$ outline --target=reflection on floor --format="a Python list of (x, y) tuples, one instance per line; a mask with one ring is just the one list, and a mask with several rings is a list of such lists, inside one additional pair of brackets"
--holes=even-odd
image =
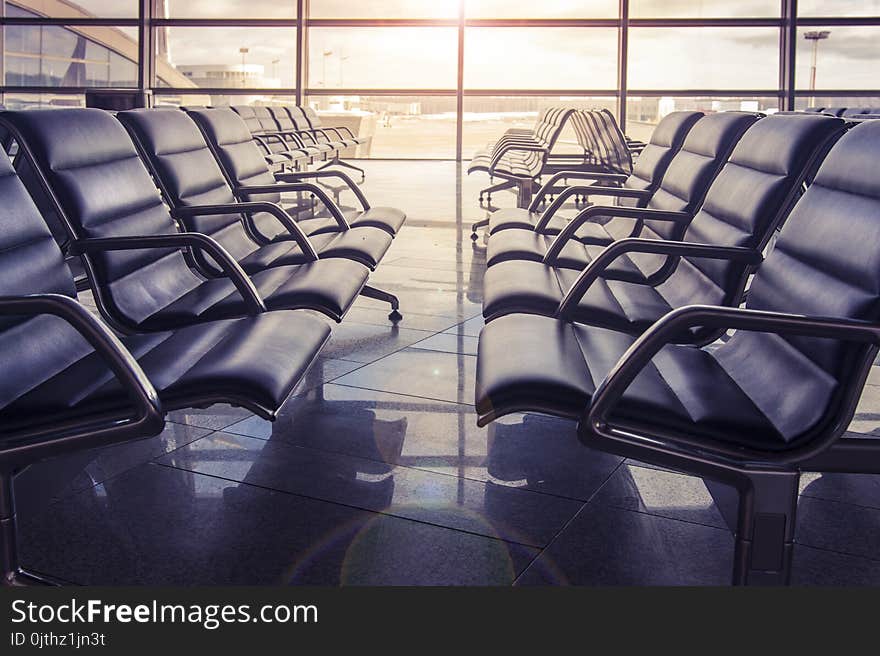
[[(333, 334), (329, 347), (273, 425), (229, 406), (175, 415), (159, 438), (40, 464), (23, 473), (16, 482), (23, 523), (22, 550), (27, 567), (77, 583), (94, 584), (726, 584), (731, 567), (730, 494), (699, 479), (586, 449), (578, 444), (572, 423), (531, 415), (508, 417), (485, 429), (476, 428), (472, 401), (480, 318), (482, 255), (472, 246), (467, 225), (482, 215), (474, 199), (483, 179), (458, 180), (453, 163), (371, 162), (366, 188), (374, 202), (400, 205), (412, 218), (373, 280), (400, 295), (405, 319), (396, 327), (389, 325), (383, 305), (363, 298)], [(880, 584), (880, 477), (870, 476), (804, 476), (798, 520), (794, 578), (798, 584)], [(863, 434), (880, 432), (880, 369), (868, 385), (852, 430)], [(513, 196), (503, 195), (496, 200), (510, 204)]]

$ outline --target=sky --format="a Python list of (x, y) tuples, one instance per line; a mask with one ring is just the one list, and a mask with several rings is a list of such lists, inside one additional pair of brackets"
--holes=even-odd
[[(471, 88), (506, 88), (613, 89), (616, 85), (616, 31), (612, 28), (467, 28), (465, 42), (465, 86)], [(632, 28), (630, 32), (629, 85), (633, 88), (773, 88), (777, 87), (778, 31), (774, 28)], [(313, 28), (309, 30), (309, 85), (314, 87), (415, 88), (452, 88), (456, 87), (457, 28)], [(266, 76), (278, 76), (283, 86), (293, 86), (295, 71), (295, 29), (289, 28), (170, 28), (169, 36), (171, 59), (176, 64), (241, 64), (240, 47), (248, 48), (247, 63), (264, 64)], [(830, 40), (821, 43), (818, 78), (820, 88), (830, 81), (843, 88), (876, 88), (876, 65), (880, 58), (880, 28), (833, 28)], [(311, 0), (311, 16), (329, 18), (415, 17), (420, 18), (456, 18), (459, 0)], [(465, 0), (469, 17), (616, 17), (617, 0)], [(780, 0), (631, 0), (632, 17), (697, 17), (772, 16), (779, 13)], [(167, 0), (171, 17), (254, 17), (293, 18), (296, 0)], [(880, 15), (880, 0), (799, 0), (801, 15)], [(94, 15), (118, 17), (136, 15), (136, 0), (75, 0)], [(809, 43), (799, 38), (798, 82), (804, 87), (809, 77)]]

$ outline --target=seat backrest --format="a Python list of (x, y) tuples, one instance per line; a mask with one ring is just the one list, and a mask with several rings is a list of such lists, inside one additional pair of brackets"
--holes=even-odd
[[(236, 203), (236, 199), (218, 163), (198, 127), (185, 112), (148, 109), (136, 109), (118, 113), (116, 118), (126, 127), (169, 204), (174, 208), (190, 206)], [(181, 221), (187, 230), (207, 234), (216, 240), (238, 260), (255, 251), (257, 245), (245, 232), (238, 213), (213, 216), (189, 217)], [(193, 254), (199, 265), (215, 274), (220, 269), (211, 258), (198, 251)]]
[[(677, 111), (669, 114), (662, 119), (655, 128), (648, 143), (642, 151), (633, 168), (633, 172), (624, 183), (624, 187), (639, 190), (652, 190), (658, 186), (675, 154), (678, 152), (691, 129), (705, 114), (698, 111)], [(635, 199), (621, 199), (619, 204), (623, 206), (634, 206), (639, 202)]]
[(323, 127), (321, 118), (313, 108), (309, 106), (296, 106), (302, 113), (305, 118), (312, 129), (319, 129)]
[[(23, 145), (23, 149), (37, 169), (74, 239), (165, 234), (173, 234), (179, 230), (125, 129), (110, 113), (98, 109), (66, 108), (4, 112), (0, 118)], [(201, 283), (186, 261), (180, 249), (146, 249), (95, 253), (84, 257), (92, 287), (98, 302), (109, 316), (123, 325), (135, 326)]]
[(283, 109), (287, 112), (290, 119), (298, 130), (307, 132), (311, 132), (311, 127), (304, 114), (298, 106), (285, 106)]
[[(50, 293), (76, 297), (72, 275), (52, 234), (16, 173), (5, 151), (0, 148), (0, 296), (19, 296)], [(23, 422), (32, 425), (41, 419), (32, 415), (23, 417), (8, 409), (15, 401), (65, 369), (93, 350), (69, 325), (60, 319), (45, 314), (31, 317), (9, 316), (0, 318), (0, 386), (0, 434), (6, 434), (13, 425)]]
[(608, 154), (606, 160), (602, 162), (609, 170), (629, 175), (633, 169), (633, 160), (625, 137), (612, 113), (606, 109), (602, 109), (594, 114), (594, 118), (600, 127), (600, 134), (604, 139)]
[[(833, 146), (811, 184), (791, 212), (772, 251), (757, 272), (749, 291), (747, 307), (753, 309), (874, 322), (880, 321), (880, 207), (880, 123), (866, 122), (856, 125)], [(790, 442), (839, 425), (841, 431), (849, 422), (854, 404), (878, 349), (858, 343), (798, 336), (739, 331), (716, 352), (716, 358), (762, 412), (772, 421), (783, 438)]]
[(248, 129), (251, 134), (258, 134), (264, 130), (256, 114), (254, 107), (247, 105), (243, 106), (233, 106), (231, 109), (242, 118)]
[(279, 127), (283, 131), (296, 131), (297, 127), (285, 107), (272, 106), (268, 108)]
[[(243, 120), (235, 113), (226, 108), (191, 109), (187, 113), (199, 128), (221, 167), (230, 185), (235, 189), (239, 186), (273, 184), (275, 179), (258, 147), (254, 142)], [(281, 194), (276, 193), (254, 195), (247, 200), (264, 200), (278, 203), (281, 199)]]
[[(740, 112), (726, 112), (706, 115), (699, 119), (688, 133), (678, 151), (674, 153), (660, 182), (646, 205), (650, 209), (695, 213), (702, 201), (711, 183), (746, 130), (759, 119), (759, 115)], [(611, 219), (604, 227), (614, 239), (622, 239), (635, 234), (642, 238), (667, 239), (679, 239), (683, 231), (677, 223), (646, 220), (635, 224), (631, 220)], [(665, 264), (671, 268), (675, 262), (662, 256), (641, 254), (631, 257), (644, 274), (657, 274)]]
[(267, 132), (275, 132), (279, 130), (279, 126), (268, 107), (259, 105), (253, 107), (254, 113), (260, 125), (262, 131)]
[[(753, 124), (740, 139), (729, 158), (713, 181), (700, 208), (684, 233), (684, 241), (708, 244), (763, 249), (792, 206), (810, 169), (835, 137), (839, 136), (844, 127), (844, 121), (826, 116), (802, 114), (766, 117)], [(685, 257), (680, 259), (673, 273), (656, 288), (674, 307), (696, 303), (727, 305), (737, 302), (744, 288), (748, 267), (727, 261)]]

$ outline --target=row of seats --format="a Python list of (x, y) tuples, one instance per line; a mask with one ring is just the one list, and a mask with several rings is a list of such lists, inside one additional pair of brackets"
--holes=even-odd
[(557, 221), (551, 206), (543, 215), (524, 210), (497, 211), (491, 219), (483, 310), (486, 323), (479, 340), (475, 402), (481, 426), (514, 412), (532, 412), (577, 420), (580, 440), (595, 448), (731, 484), (740, 494), (733, 572), (733, 583), (787, 583), (790, 572), (800, 471), (880, 472), (880, 440), (844, 437), (880, 342), (880, 181), (873, 172), (880, 162), (880, 122), (850, 122), (824, 115), (798, 114), (763, 117), (743, 112), (719, 113), (675, 112), (661, 122), (628, 179), (618, 187), (586, 184), (578, 193), (612, 198), (615, 203), (590, 206), (569, 223)]
[[(516, 187), (518, 191), (517, 207), (525, 207), (533, 201), (533, 190), (543, 174), (553, 174), (549, 186), (545, 186), (537, 200), (540, 204), (546, 196), (559, 190), (558, 182), (575, 176), (580, 172), (606, 175), (610, 181), (615, 176), (627, 176), (632, 172), (634, 161), (646, 144), (626, 138), (613, 115), (608, 109), (595, 110), (560, 109), (555, 113), (542, 113), (543, 121), (535, 130), (535, 136), (519, 131), (507, 134), (488, 149), (477, 154), (469, 164), (468, 173), (485, 172), (494, 177), (499, 176), (505, 181), (482, 190), (479, 195), (481, 205), (485, 194), (487, 202), (491, 203), (491, 192)], [(553, 150), (566, 124), (571, 124), (580, 152), (574, 155), (553, 155)], [(487, 224), (484, 220), (472, 226), (472, 238), (476, 239), (478, 229)]]
[(362, 182), (366, 173), (363, 169), (340, 159), (343, 151), (356, 148), (369, 142), (371, 138), (355, 136), (348, 127), (324, 127), (317, 113), (311, 107), (291, 106), (261, 106), (244, 105), (231, 107), (244, 120), (257, 144), (261, 147), (268, 163), (281, 169), (290, 168), (298, 170), (314, 162), (324, 162), (319, 171), (333, 166), (347, 168), (360, 172)]
[[(396, 297), (366, 284), (406, 218), (398, 209), (368, 207), (352, 213), (336, 207), (319, 186), (272, 173), (241, 118), (230, 109), (134, 110), (114, 115), (96, 108), (0, 112), (0, 124), (17, 146), (16, 164), (35, 170), (39, 188), (68, 231), (68, 254), (81, 256), (102, 322), (77, 302), (74, 282), (59, 245), (5, 152), (0, 152), (0, 356), (5, 373), (0, 384), (0, 564), (4, 583), (40, 583), (40, 579), (21, 571), (17, 561), (12, 476), (33, 461), (67, 452), (152, 436), (161, 431), (168, 410), (230, 402), (271, 420), (320, 352), (331, 332), (330, 324), (307, 309), (340, 322), (359, 294), (391, 302), (391, 320), (400, 319)], [(287, 203), (288, 194), (315, 194), (330, 215), (300, 218)]]
[(867, 116), (877, 117), (880, 116), (880, 108), (876, 107), (858, 107), (854, 108), (846, 107), (810, 107), (803, 110), (808, 113), (820, 113), (838, 117), (849, 118), (859, 118)]

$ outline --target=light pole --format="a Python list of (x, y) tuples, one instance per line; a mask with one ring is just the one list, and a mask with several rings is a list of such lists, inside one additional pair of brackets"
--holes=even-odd
[(333, 52), (332, 50), (323, 50), (322, 67), (322, 86), (326, 89), (326, 65), (328, 57), (332, 56)]
[(277, 65), (280, 63), (280, 59), (275, 59), (271, 61), (272, 67), (272, 75), (273, 79), (277, 79)]
[[(816, 84), (817, 63), (818, 47), (819, 41), (828, 39), (830, 35), (830, 30), (817, 30), (815, 31), (809, 31), (805, 32), (804, 37), (807, 41), (812, 41), (812, 55), (811, 64), (810, 83), (809, 88), (811, 92), (815, 92)], [(815, 97), (811, 95), (811, 105), (815, 104)]]
[(249, 52), (249, 48), (245, 47), (239, 47), (239, 53), (241, 54), (242, 66), (241, 74), (242, 88), (246, 87), (246, 56)]
[(350, 57), (343, 54), (345, 53), (341, 50), (339, 54), (340, 55), (339, 74), (339, 84), (341, 88), (344, 88), (344, 64)]

